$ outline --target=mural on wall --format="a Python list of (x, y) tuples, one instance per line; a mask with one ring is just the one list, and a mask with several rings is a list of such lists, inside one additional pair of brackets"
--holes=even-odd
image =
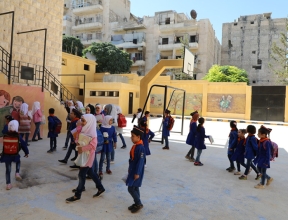
[(207, 112), (215, 112), (230, 113), (241, 114), (245, 114), (246, 100), (246, 95), (244, 94), (208, 94), (207, 101), (208, 99), (207, 108)]
[[(15, 118), (19, 114), (20, 108), (23, 103), (27, 103), (29, 106), (29, 110), (32, 110), (32, 108), (34, 101), (39, 101), (41, 105), (41, 109), (44, 110), (44, 93), (42, 92), (40, 87), (21, 86), (15, 85), (10, 85), (0, 84), (0, 89), (1, 87), (0, 94), (0, 136), (1, 138), (3, 136), (2, 132), (3, 126), (4, 128), (5, 122), (4, 117), (7, 115), (11, 115)], [(31, 131), (34, 131), (34, 125), (35, 124), (31, 123)]]
[[(184, 114), (186, 115), (190, 115), (190, 113), (196, 110), (201, 114), (202, 108), (202, 94), (198, 94), (186, 93), (186, 98), (185, 103)], [(173, 115), (182, 114), (183, 98), (183, 93), (174, 93), (170, 103), (169, 109)], [(152, 111), (156, 113), (161, 113), (163, 109), (164, 99), (164, 95), (162, 94), (152, 94), (150, 97), (150, 105), (151, 109), (154, 108)], [(168, 97), (167, 101), (167, 105), (170, 99), (170, 97)]]

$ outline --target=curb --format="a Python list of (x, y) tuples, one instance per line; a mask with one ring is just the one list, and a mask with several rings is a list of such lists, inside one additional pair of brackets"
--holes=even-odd
[[(256, 121), (246, 120), (236, 119), (234, 120), (238, 123), (245, 123), (269, 125), (286, 126), (288, 126), (288, 123), (282, 122), (272, 122)], [(206, 121), (226, 122), (230, 122), (231, 121), (235, 119), (230, 119), (214, 118), (204, 117)], [(153, 118), (162, 118), (162, 115), (150, 114), (150, 117)], [(182, 119), (182, 116), (174, 116), (172, 115), (173, 118), (178, 119)], [(192, 117), (184, 116), (184, 120), (190, 120), (191, 118)]]

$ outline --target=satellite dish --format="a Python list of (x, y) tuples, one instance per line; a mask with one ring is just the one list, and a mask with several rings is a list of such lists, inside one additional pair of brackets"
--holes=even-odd
[(194, 9), (192, 10), (191, 10), (190, 14), (193, 19), (196, 19), (197, 17), (197, 13)]

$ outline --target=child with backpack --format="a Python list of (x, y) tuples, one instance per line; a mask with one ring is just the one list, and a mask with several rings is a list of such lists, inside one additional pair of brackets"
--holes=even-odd
[[(154, 137), (156, 135), (148, 128), (147, 123), (146, 121), (141, 121), (140, 124), (141, 129), (145, 132), (144, 133), (142, 139), (145, 150), (145, 155), (147, 155), (145, 156), (151, 155), (150, 149), (149, 148), (149, 144)], [(146, 157), (145, 158), (145, 167), (147, 167), (146, 164)]]
[(270, 185), (273, 180), (273, 178), (269, 176), (266, 172), (269, 167), (270, 169), (270, 162), (272, 149), (272, 145), (270, 140), (268, 136), (272, 130), (262, 125), (258, 131), (258, 137), (260, 138), (258, 146), (259, 146), (257, 156), (254, 161), (255, 164), (259, 169), (261, 173), (261, 179), (260, 183), (254, 186), (255, 188), (260, 189), (264, 189), (265, 187), (265, 182), (266, 178), (267, 180), (266, 186)]
[(191, 147), (191, 149), (190, 149), (185, 157), (187, 159), (191, 162), (195, 162), (194, 156), (195, 148), (195, 142), (197, 130), (197, 122), (199, 118), (199, 114), (198, 111), (196, 111), (189, 114), (193, 117), (192, 118), (190, 122), (190, 128), (189, 133), (186, 140), (186, 144), (190, 145)]
[(171, 116), (170, 117), (170, 113), (171, 111), (167, 109), (166, 109), (164, 113), (164, 119), (162, 121), (163, 125), (162, 134), (163, 137), (165, 142), (165, 146), (161, 149), (165, 150), (169, 150), (169, 142), (168, 138), (170, 135), (169, 125)]
[(241, 165), (245, 168), (246, 168), (246, 164), (244, 162), (245, 143), (245, 139), (246, 129), (239, 129), (238, 132), (238, 139), (236, 149), (234, 153), (231, 158), (232, 161), (236, 161), (237, 167), (237, 172), (234, 173), (234, 175), (241, 175), (241, 171), (240, 166)]
[(88, 174), (92, 179), (96, 185), (98, 192), (92, 196), (94, 197), (98, 197), (104, 193), (105, 189), (102, 184), (98, 177), (97, 173), (93, 172), (93, 171), (92, 167), (95, 156), (95, 152), (97, 143), (97, 134), (95, 129), (96, 127), (96, 120), (94, 115), (90, 114), (84, 114), (81, 118), (82, 127), (81, 134), (87, 136), (92, 139), (91, 140), (86, 146), (80, 147), (80, 143), (77, 143), (78, 151), (79, 154), (89, 151), (89, 157), (87, 163), (82, 167), (80, 167), (78, 176), (79, 178), (78, 188), (71, 190), (75, 193), (74, 196), (67, 198), (66, 201), (68, 203), (77, 201), (81, 199), (82, 192), (85, 190), (86, 175)]
[(100, 178), (103, 178), (103, 174), (102, 170), (105, 156), (106, 156), (106, 173), (108, 174), (112, 174), (112, 172), (110, 169), (110, 162), (112, 149), (116, 147), (117, 139), (116, 131), (114, 126), (112, 126), (113, 122), (113, 119), (111, 115), (106, 115), (103, 120), (102, 125), (100, 129), (101, 133), (103, 134), (104, 140), (103, 148), (102, 148), (99, 166), (99, 174)]
[[(21, 149), (24, 151), (25, 155), (24, 157), (28, 158), (29, 152), (26, 143), (22, 138), (19, 138), (19, 134), (18, 131), (19, 125), (18, 121), (14, 120), (11, 120), (8, 124), (8, 130), (7, 134), (4, 135), (3, 140), (3, 150), (2, 155), (0, 161), (6, 165), (6, 190), (10, 190), (12, 187), (10, 174), (11, 176), (11, 168), (12, 162), (16, 162), (16, 170), (15, 177), (17, 181), (22, 180), (22, 179), (19, 173), (20, 171), (20, 157), (19, 152)], [(15, 149), (15, 145), (17, 146)]]
[(230, 122), (230, 126), (231, 130), (229, 134), (229, 143), (227, 151), (228, 158), (230, 163), (230, 165), (226, 170), (229, 172), (233, 172), (235, 169), (234, 163), (232, 159), (231, 158), (234, 153), (234, 152), (236, 148), (238, 139), (238, 135), (237, 122), (233, 120), (231, 121)]
[(23, 103), (20, 108), (19, 119), (19, 131), (18, 131), (22, 139), (23, 138), (25, 141), (27, 146), (29, 146), (28, 141), (28, 139), (30, 134), (31, 124), (31, 120), (32, 116), (33, 115), (29, 116), (28, 109), (28, 104), (24, 103)]
[(140, 194), (139, 187), (141, 187), (144, 175), (144, 162), (146, 157), (145, 155), (145, 151), (142, 139), (144, 131), (138, 127), (134, 126), (133, 130), (131, 132), (131, 140), (133, 143), (133, 145), (130, 151), (130, 155), (128, 172), (128, 176), (126, 180), (126, 184), (128, 187), (128, 191), (132, 197), (135, 203), (127, 208), (132, 212), (130, 213), (135, 213), (144, 207), (140, 199)]
[(127, 123), (125, 116), (122, 114), (122, 110), (121, 110), (120, 106), (116, 106), (118, 118), (117, 121), (116, 131), (119, 135), (120, 138), (122, 142), (122, 146), (121, 149), (125, 149), (126, 148), (126, 144), (125, 139), (124, 140), (122, 133), (123, 135), (123, 128), (126, 127), (126, 123)]
[(10, 121), (14, 120), (12, 116), (10, 115), (6, 115), (5, 118), (6, 123), (5, 124), (3, 128), (2, 133), (4, 135), (8, 133), (8, 125)]
[(47, 151), (47, 153), (53, 153), (53, 151), (56, 151), (57, 145), (57, 139), (59, 132), (60, 134), (62, 124), (60, 120), (55, 116), (54, 115), (55, 111), (54, 108), (50, 108), (49, 110), (48, 123), (48, 130), (49, 128), (48, 134), (48, 138), (50, 138), (50, 150)]
[(250, 172), (251, 171), (250, 166), (255, 171), (257, 175), (255, 179), (257, 180), (260, 179), (261, 175), (253, 163), (254, 162), (252, 162), (256, 155), (258, 150), (257, 138), (255, 136), (256, 131), (256, 127), (252, 125), (248, 125), (246, 130), (247, 130), (248, 135), (245, 142), (245, 151), (244, 156), (247, 160), (246, 167), (246, 169), (243, 175), (238, 178), (241, 180), (247, 180), (247, 176)]
[(205, 138), (209, 138), (210, 137), (206, 135), (205, 132), (204, 124), (205, 120), (203, 117), (200, 117), (198, 120), (197, 132), (196, 136), (195, 147), (197, 150), (197, 155), (196, 159), (194, 163), (195, 166), (203, 166), (204, 164), (200, 161), (200, 157), (203, 149), (206, 149), (205, 140)]

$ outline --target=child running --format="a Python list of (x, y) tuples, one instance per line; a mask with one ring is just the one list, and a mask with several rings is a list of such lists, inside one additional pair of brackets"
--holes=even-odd
[(80, 154), (84, 152), (89, 151), (89, 155), (88, 162), (82, 167), (80, 167), (78, 176), (79, 178), (78, 188), (72, 190), (72, 192), (75, 192), (75, 195), (71, 197), (66, 199), (66, 203), (73, 202), (79, 200), (80, 200), (82, 192), (85, 188), (86, 177), (87, 173), (92, 179), (96, 185), (97, 190), (99, 191), (92, 197), (98, 197), (105, 192), (105, 190), (101, 182), (98, 177), (97, 173), (93, 172), (92, 167), (91, 169), (95, 156), (95, 152), (97, 144), (96, 122), (95, 116), (91, 114), (86, 114), (81, 117), (82, 127), (81, 134), (85, 135), (93, 139), (90, 142), (87, 146), (80, 147), (80, 146), (77, 142), (78, 149), (78, 153)]
[(270, 140), (268, 136), (272, 130), (262, 125), (258, 131), (258, 136), (260, 139), (259, 143), (259, 147), (257, 156), (254, 161), (255, 165), (259, 168), (262, 176), (261, 175), (261, 180), (259, 184), (255, 185), (254, 187), (258, 189), (264, 189), (265, 187), (265, 182), (266, 178), (267, 180), (266, 186), (270, 185), (273, 180), (273, 178), (269, 176), (266, 172), (269, 167), (270, 169), (270, 162), (272, 145)]
[(189, 133), (186, 140), (186, 144), (190, 145), (191, 147), (191, 149), (190, 149), (185, 157), (187, 159), (191, 162), (195, 162), (194, 156), (195, 148), (195, 141), (197, 130), (197, 121), (199, 118), (199, 113), (196, 111), (189, 114), (193, 117), (192, 118), (190, 122), (190, 128)]
[(140, 199), (140, 194), (139, 187), (141, 187), (144, 175), (144, 168), (145, 154), (145, 150), (142, 139), (143, 134), (143, 130), (135, 126), (131, 132), (131, 141), (132, 141), (134, 145), (132, 147), (130, 151), (130, 155), (128, 172), (128, 176), (126, 182), (127, 187), (128, 185), (128, 191), (132, 197), (135, 203), (127, 208), (133, 213), (135, 213), (144, 207)]
[[(141, 130), (142, 128), (144, 132), (143, 137), (142, 139), (145, 150), (146, 156), (147, 156), (150, 155), (151, 155), (150, 149), (149, 148), (149, 144), (154, 137), (156, 135), (148, 128), (147, 123), (146, 121), (142, 121), (140, 122)], [(145, 167), (147, 167), (146, 162), (146, 157), (145, 158)]]
[(205, 140), (205, 138), (209, 138), (209, 136), (205, 135), (205, 129), (203, 125), (204, 125), (205, 119), (202, 117), (201, 116), (198, 120), (197, 132), (196, 139), (196, 143), (195, 147), (197, 148), (197, 156), (194, 165), (197, 166), (203, 166), (204, 164), (200, 161), (200, 157), (203, 149), (206, 149)]
[(238, 135), (237, 122), (232, 120), (231, 122), (230, 120), (230, 126), (231, 130), (229, 136), (229, 143), (227, 153), (230, 164), (230, 165), (226, 170), (229, 172), (233, 172), (235, 169), (234, 163), (232, 159), (231, 158), (234, 153), (234, 152), (236, 148), (238, 139)]
[(256, 127), (252, 125), (248, 125), (247, 127), (248, 137), (246, 138), (245, 151), (244, 155), (247, 160), (246, 167), (246, 169), (243, 175), (238, 178), (241, 180), (247, 180), (247, 176), (250, 172), (251, 171), (250, 166), (255, 171), (257, 175), (255, 179), (257, 180), (260, 179), (261, 175), (257, 169), (254, 165), (252, 161), (255, 157), (258, 150), (257, 140), (255, 136), (256, 131)]
[[(10, 190), (12, 188), (11, 181), (11, 168), (12, 162), (16, 162), (16, 172), (15, 177), (17, 181), (23, 180), (22, 179), (19, 173), (20, 171), (20, 163), (21, 165), (19, 151), (15, 154), (7, 154), (3, 148), (3, 153), (0, 159), (1, 163), (5, 163), (6, 167), (6, 181), (7, 187), (6, 185), (6, 190)], [(13, 120), (8, 123), (8, 130), (7, 134), (5, 134), (3, 142), (4, 147), (5, 145), (5, 138), (9, 138), (9, 142), (13, 141), (15, 138), (19, 148), (17, 149), (21, 149), (24, 151), (25, 155), (24, 157), (28, 158), (29, 151), (27, 147), (26, 143), (21, 137), (19, 140), (19, 134), (18, 132), (19, 124), (17, 120)]]
[[(103, 176), (103, 171), (102, 173), (103, 163), (106, 155), (106, 173), (108, 174), (112, 174), (112, 172), (110, 169), (110, 162), (112, 149), (113, 147), (115, 148), (116, 147), (117, 139), (116, 131), (114, 126), (112, 126), (113, 122), (113, 119), (111, 115), (106, 115), (102, 123), (100, 130), (103, 135), (104, 139), (104, 143), (101, 154), (99, 166), (99, 175), (102, 180)], [(95, 126), (95, 130), (96, 132), (96, 128)]]
[(236, 161), (237, 167), (237, 172), (234, 173), (234, 175), (241, 175), (241, 171), (240, 166), (241, 165), (245, 168), (246, 168), (246, 164), (244, 162), (245, 143), (245, 139), (246, 129), (239, 129), (238, 132), (238, 139), (236, 149), (234, 153), (231, 158), (232, 161)]

